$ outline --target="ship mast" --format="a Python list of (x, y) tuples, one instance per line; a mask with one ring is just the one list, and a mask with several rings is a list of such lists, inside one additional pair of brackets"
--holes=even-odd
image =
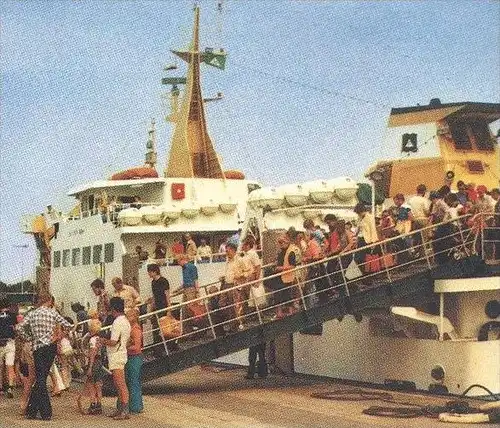
[[(173, 112), (167, 119), (175, 123), (175, 128), (172, 139), (170, 153), (165, 172), (165, 177), (204, 178), (220, 178), (225, 179), (224, 173), (207, 130), (200, 78), (200, 61), (219, 68), (223, 70), (225, 63), (225, 51), (215, 52), (209, 48), (200, 53), (199, 46), (199, 7), (194, 7), (195, 16), (192, 42), (188, 51), (171, 51), (176, 55), (188, 63), (188, 69), (187, 78), (162, 78), (162, 83), (172, 85), (171, 97)], [(178, 107), (178, 100), (179, 92), (177, 84), (186, 84), (182, 104)]]

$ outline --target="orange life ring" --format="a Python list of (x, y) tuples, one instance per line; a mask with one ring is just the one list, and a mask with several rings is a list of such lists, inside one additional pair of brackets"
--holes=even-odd
[(154, 168), (148, 167), (137, 167), (135, 168), (127, 169), (127, 170), (116, 173), (111, 176), (111, 180), (127, 180), (131, 179), (152, 178), (158, 178), (158, 173)]

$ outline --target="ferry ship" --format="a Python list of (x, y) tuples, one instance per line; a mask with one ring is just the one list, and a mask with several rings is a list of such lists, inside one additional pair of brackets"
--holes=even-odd
[[(155, 127), (153, 121), (147, 138), (145, 164), (116, 173), (108, 178), (87, 183), (70, 190), (67, 194), (75, 199), (75, 207), (70, 213), (62, 214), (50, 205), (42, 215), (27, 216), (22, 219), (22, 230), (34, 236), (40, 255), (40, 264), (37, 268), (37, 284), (43, 288), (49, 287), (62, 311), (70, 314), (70, 303), (78, 302), (88, 308), (96, 304), (89, 285), (95, 278), (101, 278), (111, 291), (111, 279), (116, 276), (121, 277), (125, 283), (137, 287), (144, 301), (151, 295), (151, 286), (146, 270), (147, 263), (156, 262), (161, 264), (162, 274), (169, 280), (172, 290), (180, 286), (181, 271), (168, 249), (188, 232), (197, 241), (203, 238), (212, 249), (214, 255), (198, 265), (199, 274), (207, 283), (218, 279), (223, 272), (224, 256), (216, 254), (220, 243), (237, 232), (241, 226), (249, 192), (261, 186), (258, 182), (246, 179), (242, 171), (224, 170), (209, 135), (205, 114), (205, 104), (212, 99), (202, 98), (200, 63), (224, 70), (226, 51), (209, 48), (201, 50), (199, 46), (199, 9), (196, 8), (192, 41), (189, 50), (177, 50), (171, 51), (187, 63), (187, 75), (180, 77), (164, 76), (162, 83), (171, 87), (169, 96), (171, 111), (167, 118), (175, 127), (172, 138), (169, 157), (164, 172), (158, 172)], [(167, 250), (167, 257), (161, 260), (154, 259), (154, 250), (158, 240)], [(150, 255), (144, 260), (136, 250), (138, 246)], [(166, 67), (168, 72), (176, 68)]]
[[(169, 118), (175, 125), (167, 167), (162, 177), (156, 172), (155, 126), (150, 129), (145, 165), (119, 173), (108, 179), (86, 184), (69, 192), (76, 200), (78, 208), (64, 216), (49, 207), (43, 215), (25, 217), (22, 230), (34, 235), (41, 255), (37, 276), (39, 287), (49, 287), (64, 312), (73, 301), (92, 307), (95, 300), (88, 285), (96, 277), (102, 278), (110, 290), (111, 277), (120, 276), (128, 283), (138, 287), (143, 298), (149, 297), (150, 289), (144, 261), (136, 253), (137, 245), (151, 251), (159, 239), (168, 247), (185, 233), (201, 236), (216, 250), (218, 241), (242, 229), (242, 238), (251, 232), (261, 244), (263, 263), (271, 263), (276, 257), (275, 235), (293, 226), (299, 232), (306, 217), (324, 228), (323, 217), (330, 212), (346, 220), (356, 219), (352, 210), (358, 200), (374, 206), (380, 193), (382, 202), (397, 193), (411, 194), (421, 181), (430, 189), (461, 180), (498, 187), (499, 150), (488, 125), (500, 119), (500, 105), (469, 102), (446, 104), (434, 99), (429, 105), (392, 109), (383, 150), (386, 160), (377, 162), (366, 174), (375, 189), (367, 199), (359, 192), (361, 185), (348, 176), (266, 188), (235, 171), (224, 171), (207, 132), (200, 78), (200, 62), (224, 68), (226, 52), (199, 49), (199, 9), (195, 8), (193, 40), (189, 50), (173, 52), (188, 63), (187, 77), (166, 77), (162, 83), (172, 85), (171, 98), (172, 113)], [(461, 393), (472, 384), (481, 384), (495, 393), (500, 393), (500, 340), (478, 341), (478, 331), (489, 319), (484, 309), (488, 302), (499, 300), (500, 278), (488, 270), (480, 277), (459, 278), (443, 275), (435, 283), (433, 292), (422, 297), (420, 302), (393, 299), (357, 313), (356, 320), (342, 316), (324, 323), (315, 336), (296, 332), (305, 318), (296, 317), (287, 334), (277, 328), (273, 332), (275, 366), (283, 371), (333, 377), (380, 384), (389, 381), (413, 384), (416, 389), (426, 389), (434, 380), (453, 393)], [(146, 379), (242, 349), (267, 335), (249, 336), (218, 338), (210, 320), (215, 345), (200, 346), (183, 359), (174, 353), (167, 364), (145, 367)], [(222, 259), (218, 255), (197, 266), (204, 283), (216, 282), (223, 271)], [(180, 285), (181, 269), (168, 257), (161, 269), (173, 289)], [(229, 362), (246, 363), (246, 352), (241, 352), (224, 359)], [(259, 318), (260, 327), (273, 322)], [(179, 85), (186, 85), (181, 100)], [(411, 332), (424, 330), (418, 337)]]

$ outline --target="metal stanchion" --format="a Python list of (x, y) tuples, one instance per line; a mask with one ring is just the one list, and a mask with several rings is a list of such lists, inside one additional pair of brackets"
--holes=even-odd
[(380, 245), (382, 257), (381, 258), (381, 262), (384, 266), (388, 280), (391, 284), (392, 280), (389, 269), (387, 265), (387, 263), (385, 263), (385, 259), (384, 258), (386, 254), (385, 250), (384, 249), (385, 244), (380, 244)]
[(214, 339), (217, 338), (214, 326), (213, 325), (213, 324), (210, 311), (206, 299), (204, 299), (204, 303), (206, 311), (210, 326)]
[(345, 273), (344, 268), (342, 262), (342, 258), (340, 255), (338, 258), (343, 282), (345, 287), (347, 297), (350, 297), (350, 294), (348, 286), (346, 276), (345, 278)]
[(160, 326), (159, 317), (158, 318), (158, 313), (155, 313), (155, 315), (157, 322), (158, 327), (161, 339), (165, 349), (167, 357), (169, 354), (168, 348), (167, 346), (164, 335)]
[[(423, 252), (425, 256), (429, 271), (432, 267), (430, 260), (429, 253), (427, 250), (426, 246), (423, 243)], [(422, 243), (427, 242), (425, 241), (424, 240), (424, 231), (422, 230), (419, 231), (421, 237)]]

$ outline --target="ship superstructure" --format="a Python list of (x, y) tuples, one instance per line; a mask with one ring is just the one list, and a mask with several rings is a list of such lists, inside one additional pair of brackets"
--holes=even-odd
[[(57, 213), (51, 206), (43, 215), (24, 217), (22, 226), (23, 230), (34, 235), (41, 255), (38, 277), (40, 286), (49, 286), (59, 305), (67, 312), (69, 303), (76, 302), (93, 306), (93, 298), (89, 285), (94, 278), (102, 278), (108, 288), (112, 277), (119, 276), (127, 283), (138, 288), (142, 297), (146, 298), (151, 294), (150, 281), (146, 273), (146, 263), (154, 261), (154, 246), (159, 240), (168, 250), (176, 239), (180, 239), (188, 232), (197, 240), (204, 238), (215, 254), (221, 242), (236, 232), (243, 221), (248, 193), (261, 186), (256, 182), (247, 180), (240, 171), (224, 171), (208, 133), (201, 84), (200, 62), (224, 69), (226, 51), (209, 49), (201, 51), (199, 47), (199, 8), (195, 8), (194, 28), (191, 44), (186, 51), (171, 51), (188, 63), (187, 77), (164, 77), (162, 83), (171, 86), (170, 99), (172, 110), (167, 119), (175, 125), (170, 152), (163, 175), (157, 173), (156, 133), (153, 121), (148, 132), (144, 165), (120, 172), (107, 179), (87, 183), (72, 189), (68, 193), (76, 202), (75, 208), (68, 214)], [(224, 258), (214, 257), (199, 266), (200, 276), (208, 280), (220, 276)], [(168, 257), (162, 262), (162, 271), (174, 288), (179, 284), (181, 276), (180, 268)], [(139, 246), (150, 254), (149, 260), (141, 260), (135, 249)]]
[(388, 197), (392, 197), (397, 193), (412, 194), (424, 175), (428, 189), (438, 189), (445, 183), (453, 184), (460, 180), (466, 183), (483, 184), (489, 189), (498, 187), (500, 178), (500, 153), (497, 140), (499, 136), (493, 134), (490, 124), (500, 121), (500, 104), (469, 102), (443, 103), (436, 97), (427, 105), (422, 105), (392, 109), (388, 122), (380, 159), (367, 171), (367, 175), (373, 178), (376, 183), (378, 191)]

